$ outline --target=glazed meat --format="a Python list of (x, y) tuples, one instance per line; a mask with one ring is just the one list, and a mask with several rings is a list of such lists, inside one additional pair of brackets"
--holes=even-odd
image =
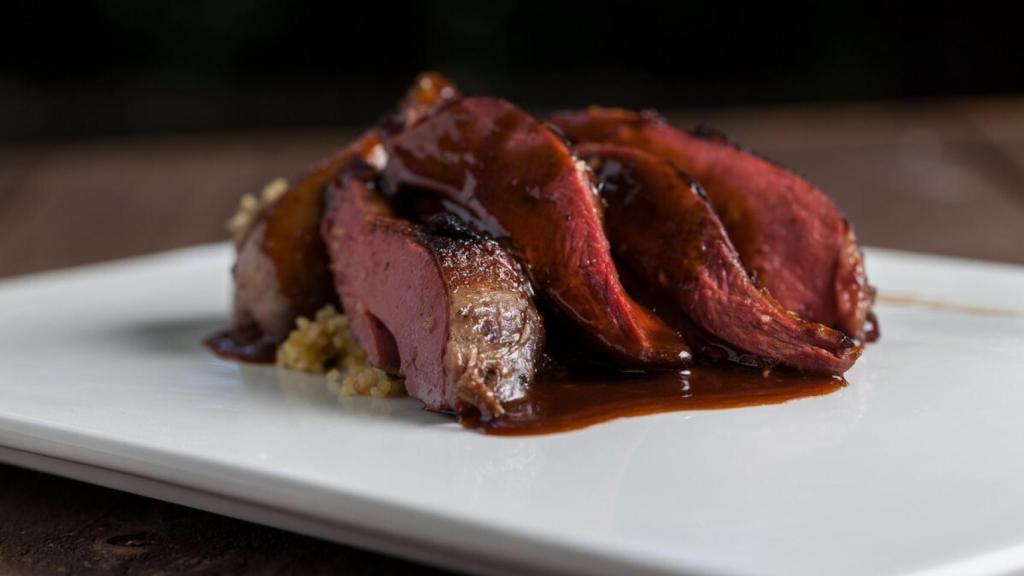
[(492, 434), (531, 434), (574, 429), (617, 417), (669, 411), (759, 405), (831, 392), (847, 385), (842, 377), (878, 333), (872, 309), (874, 294), (853, 229), (821, 191), (793, 173), (739, 147), (720, 134), (705, 130), (681, 133), (653, 114), (599, 108), (555, 114), (548, 125), (500, 98), (464, 98), (443, 75), (421, 74), (396, 108), (292, 186), (267, 186), (259, 203), (246, 198), (229, 225), (237, 246), (235, 326), (206, 339), (207, 346), (221, 356), (318, 374), (340, 383), (337, 393), (391, 396), (404, 391), (366, 362), (403, 381), (405, 391), (430, 410), (455, 414), (461, 424)]
[(598, 177), (605, 206), (605, 229), (621, 271), (646, 289), (635, 291), (644, 303), (659, 310), (704, 356), (724, 356), (745, 363), (769, 366), (779, 364), (812, 372), (844, 373), (861, 353), (852, 340), (837, 330), (805, 320), (782, 308), (772, 297), (754, 285), (741, 263), (726, 231), (698, 185), (689, 180), (672, 163), (635, 148), (611, 144), (586, 144), (576, 147), (577, 156), (591, 164)]
[(324, 305), (337, 301), (329, 272), (327, 254), (319, 234), (320, 221), (323, 215), (323, 191), (327, 182), (336, 172), (356, 159), (365, 157), (378, 141), (375, 133), (368, 133), (344, 148), (294, 184), (276, 201), (265, 209), (242, 241), (234, 268), (236, 324), (254, 323), (264, 335), (275, 341), (283, 339), (294, 326), (294, 319), (300, 316), (310, 317)]
[(605, 142), (632, 146), (666, 159), (700, 182), (726, 229), (744, 265), (757, 282), (766, 287), (780, 304), (804, 318), (836, 328), (859, 340), (870, 339), (875, 329), (870, 309), (875, 294), (864, 273), (861, 254), (851, 226), (821, 191), (796, 174), (738, 147), (719, 134), (708, 131), (689, 133), (674, 129), (658, 116), (613, 109), (591, 108), (587, 110), (558, 113), (550, 119), (572, 142)]
[(380, 132), (397, 130), (428, 113), (432, 108), (457, 96), (457, 91), (448, 80), (434, 72), (419, 76), (404, 98), (394, 116), (382, 122), (383, 127), (372, 128), (289, 187), (279, 199), (263, 211), (240, 245), (234, 270), (236, 331), (260, 332), (274, 342), (286, 337), (298, 316), (311, 317), (320, 307), (337, 301), (328, 268), (328, 258), (319, 233), (320, 222), (323, 216), (324, 188), (334, 175), (356, 160), (374, 160), (378, 151)]
[(375, 190), (374, 182), (346, 173), (328, 194), (333, 203), (323, 224), (323, 236), (330, 254), (335, 282), (355, 336), (374, 365), (404, 378), (408, 392), (432, 410), (455, 410), (461, 417), (474, 416), (485, 420), (503, 415), (505, 404), (523, 398), (534, 376), (543, 341), (543, 326), (518, 263), (497, 242), (450, 227), (431, 231), (397, 217)]
[(611, 355), (620, 366), (639, 368), (684, 366), (690, 353), (677, 333), (649, 311), (629, 297), (620, 282), (601, 223), (600, 205), (589, 173), (557, 135), (517, 107), (498, 99), (468, 98), (447, 105), (384, 143), (387, 159), (382, 176), (384, 190), (393, 196), (410, 188), (440, 195), (448, 209), (484, 232), (509, 244), (537, 289), (558, 312)]

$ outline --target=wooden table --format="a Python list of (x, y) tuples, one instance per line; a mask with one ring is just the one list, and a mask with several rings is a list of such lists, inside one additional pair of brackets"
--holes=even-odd
[[(748, 146), (804, 174), (830, 194), (852, 219), (864, 244), (1024, 264), (1024, 99), (856, 105), (785, 109), (684, 111), (671, 117), (685, 126), (699, 121), (723, 129)], [(278, 176), (292, 176), (345, 141), (349, 133), (327, 131), (318, 133), (226, 134), (0, 147), (0, 276), (9, 276), (221, 240), (224, 219), (231, 214), (239, 196)], [(209, 574), (240, 571), (267, 574), (433, 572), (426, 567), (149, 499), (0, 465), (0, 573), (182, 573)]]

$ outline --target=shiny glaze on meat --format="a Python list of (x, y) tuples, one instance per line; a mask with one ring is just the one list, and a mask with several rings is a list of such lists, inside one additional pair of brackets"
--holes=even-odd
[(386, 139), (387, 163), (383, 171), (384, 190), (394, 195), (409, 188), (429, 191), (442, 196), (450, 210), (483, 231), (508, 243), (524, 266), (536, 289), (568, 320), (609, 354), (621, 367), (642, 368), (682, 366), (690, 359), (687, 347), (675, 331), (628, 296), (620, 283), (601, 224), (600, 208), (590, 174), (575, 159), (558, 136), (524, 112), (509, 103), (497, 99), (467, 98), (449, 105), (393, 138)]
[(235, 325), (254, 324), (271, 340), (280, 341), (293, 329), (295, 319), (300, 316), (310, 317), (324, 305), (337, 302), (329, 271), (327, 254), (319, 234), (319, 227), (323, 212), (323, 192), (327, 183), (335, 173), (355, 160), (366, 156), (378, 142), (377, 135), (371, 131), (344, 148), (296, 182), (275, 202), (265, 209), (241, 243), (234, 269), (236, 310)]
[[(399, 130), (421, 118), (437, 106), (458, 97), (458, 92), (454, 85), (440, 74), (430, 72), (419, 75), (399, 105), (397, 112), (378, 126), (370, 129), (291, 185), (279, 199), (263, 211), (240, 245), (234, 270), (235, 286), (235, 329), (222, 334), (220, 350), (246, 351), (253, 327), (259, 329), (270, 341), (280, 341), (290, 332), (297, 317), (313, 315), (319, 308), (337, 301), (328, 268), (328, 259), (319, 231), (324, 209), (324, 188), (333, 176), (356, 161), (380, 161), (380, 134)], [(234, 333), (240, 334), (239, 346), (231, 347), (222, 341)]]
[(698, 181), (707, 193), (735, 246), (744, 265), (757, 282), (765, 286), (782, 305), (802, 317), (842, 330), (855, 339), (865, 341), (876, 328), (869, 319), (874, 292), (863, 273), (862, 257), (851, 227), (827, 197), (817, 188), (796, 174), (743, 149), (717, 132), (706, 130), (689, 133), (675, 129), (656, 115), (616, 109), (591, 108), (586, 110), (557, 113), (550, 120), (574, 142), (609, 142), (636, 147), (668, 160)]
[(806, 321), (781, 307), (772, 297), (752, 283), (720, 221), (698, 185), (692, 182), (671, 163), (639, 149), (613, 144), (586, 144), (576, 147), (577, 155), (591, 164), (597, 176), (605, 206), (605, 229), (621, 270), (647, 289), (635, 292), (642, 302), (658, 310), (704, 355), (759, 365), (782, 364), (802, 370), (827, 373), (844, 373), (861, 353), (849, 337), (824, 325)]

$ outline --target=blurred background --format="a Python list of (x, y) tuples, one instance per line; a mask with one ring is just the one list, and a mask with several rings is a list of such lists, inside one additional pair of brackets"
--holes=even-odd
[(294, 176), (388, 109), (419, 70), (436, 69), (454, 78), (468, 93), (501, 95), (536, 112), (595, 103), (661, 110), (683, 126), (701, 122), (724, 129), (736, 139), (814, 179), (851, 216), (866, 244), (1024, 263), (1024, 85), (1024, 37), (1019, 30), (1021, 8), (995, 10), (977, 3), (933, 3), (926, 10), (840, 1), (800, 7), (712, 2), (518, 2), (316, 3), (269, 0), (184, 1), (155, 3), (110, 0), (94, 2), (17, 2), (7, 6), (0, 55), (0, 276), (217, 240), (238, 196), (277, 176)]
[(722, 2), (518, 2), (312, 3), (269, 0), (186, 1), (155, 3), (111, 0), (99, 2), (69, 2), (58, 9), (45, 2), (19, 3), (14, 20), (37, 25), (7, 26), (0, 91), (0, 131), (10, 139), (77, 138), (133, 134), (365, 125), (383, 112), (418, 71), (435, 68), (453, 76), (468, 92), (498, 94), (534, 109), (600, 103), (659, 108), (747, 106), (1014, 94), (1024, 89), (1024, 43), (1018, 16), (964, 2), (920, 9), (894, 6), (873, 10), (860, 3), (831, 2), (809, 7), (782, 7), (775, 3), (757, 3), (749, 8)]

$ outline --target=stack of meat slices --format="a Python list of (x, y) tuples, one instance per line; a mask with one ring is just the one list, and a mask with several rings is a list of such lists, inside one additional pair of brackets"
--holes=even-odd
[(544, 354), (545, 331), (560, 335), (551, 350), (586, 350), (585, 357), (625, 371), (684, 370), (693, 358), (829, 374), (845, 373), (878, 330), (871, 309), (873, 296), (852, 227), (820, 190), (795, 174), (741, 148), (715, 132), (681, 132), (652, 114), (596, 108), (554, 114), (546, 124), (502, 99), (463, 97), (443, 76), (423, 74), (395, 112), (294, 185), (262, 215), (242, 243), (235, 268), (237, 329), (279, 342), (297, 317), (339, 300), (372, 364), (405, 379), (408, 392), (428, 407), (482, 420), (502, 417), (507, 406), (525, 396)]

